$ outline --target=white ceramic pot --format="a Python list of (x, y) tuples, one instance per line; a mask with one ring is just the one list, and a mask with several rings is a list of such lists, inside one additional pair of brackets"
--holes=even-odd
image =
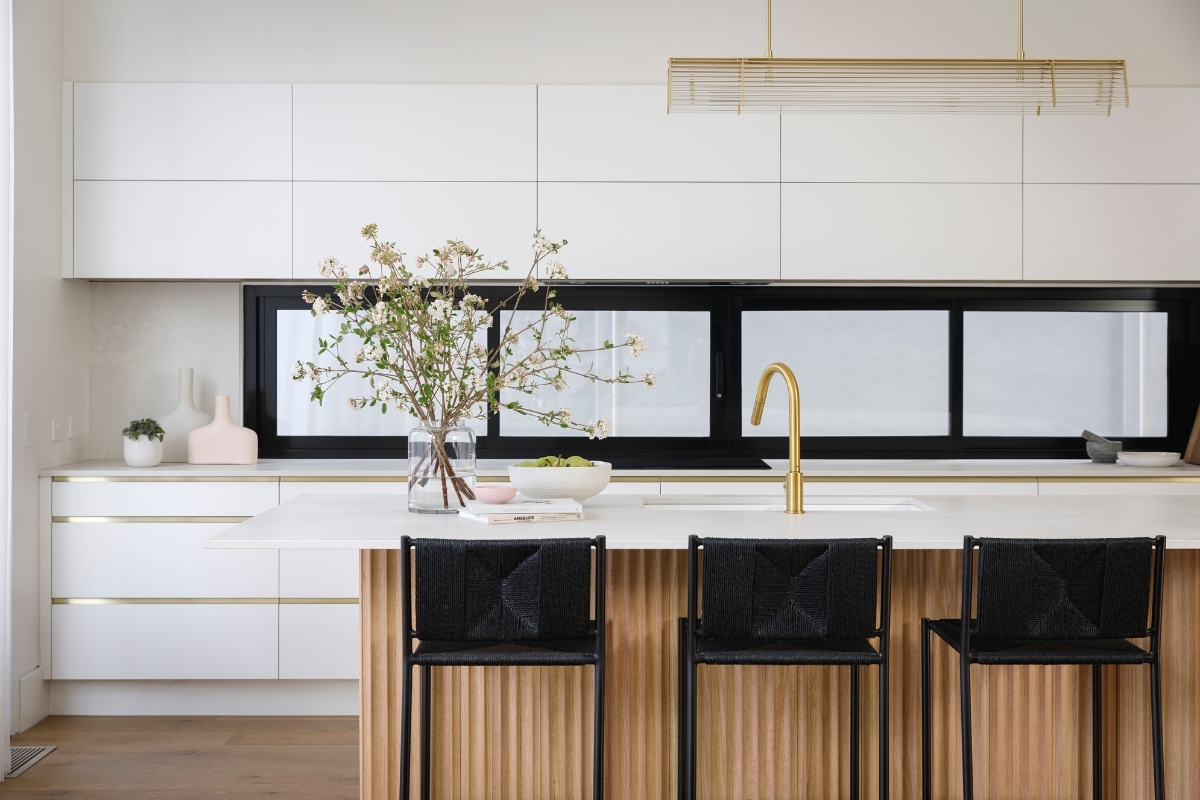
[(141, 435), (134, 441), (127, 436), (123, 437), (124, 447), (123, 452), (126, 463), (129, 467), (144, 468), (157, 466), (162, 462), (163, 454), (163, 441), (157, 438)]
[(594, 461), (592, 467), (531, 467), (509, 466), (508, 470), (511, 482), (521, 494), (532, 499), (558, 499), (569, 498), (581, 503), (585, 500), (600, 493), (611, 480), (611, 463)]
[(175, 408), (158, 422), (165, 432), (164, 449), (164, 462), (188, 462), (188, 437), (191, 431), (211, 423), (213, 418), (195, 407), (194, 401), (193, 378), (194, 373), (192, 368), (183, 368), (179, 370), (178, 387), (178, 400)]
[(1117, 459), (1120, 464), (1131, 467), (1158, 468), (1174, 467), (1180, 459), (1180, 453), (1158, 452), (1139, 452), (1123, 451), (1117, 454)]

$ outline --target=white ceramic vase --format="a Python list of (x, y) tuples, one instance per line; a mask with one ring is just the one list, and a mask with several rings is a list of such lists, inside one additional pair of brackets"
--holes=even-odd
[(188, 436), (187, 452), (189, 464), (257, 464), (257, 434), (253, 431), (238, 425), (231, 419), (230, 396), (218, 395), (215, 399), (215, 417), (209, 425), (195, 429)]
[(178, 398), (176, 407), (159, 422), (165, 432), (163, 462), (188, 462), (188, 437), (191, 431), (211, 423), (213, 418), (197, 408), (194, 402), (194, 392), (193, 385), (194, 371), (190, 368), (180, 368), (178, 379)]
[(143, 434), (135, 440), (126, 436), (122, 437), (124, 445), (123, 452), (124, 458), (128, 466), (138, 468), (156, 467), (163, 461), (164, 442), (156, 437), (149, 437)]

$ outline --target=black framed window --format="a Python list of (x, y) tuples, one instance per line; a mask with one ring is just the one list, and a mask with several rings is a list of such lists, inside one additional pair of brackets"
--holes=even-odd
[[(772, 390), (761, 427), (749, 426), (749, 408), (762, 366), (779, 359), (793, 367), (801, 387), (803, 448), (807, 458), (972, 458), (1083, 457), (1082, 427), (1120, 439), (1131, 449), (1183, 449), (1200, 399), (1200, 290), (1140, 288), (1115, 289), (851, 287), (700, 285), (631, 286), (575, 284), (557, 287), (559, 301), (579, 318), (572, 331), (583, 346), (589, 338), (622, 339), (629, 331), (643, 334), (650, 345), (642, 359), (596, 364), (600, 373), (624, 367), (655, 372), (656, 387), (575, 386), (524, 401), (572, 408), (578, 420), (602, 416), (614, 421), (614, 436), (595, 442), (504, 413), (476, 422), (480, 458), (507, 458), (559, 452), (611, 459), (615, 464), (661, 466), (702, 458), (731, 466), (786, 456), (786, 398), (781, 385)], [(300, 296), (304, 289), (325, 294), (329, 286), (245, 286), (245, 423), (258, 432), (262, 457), (405, 457), (409, 419), (370, 410), (350, 411), (333, 396), (323, 409), (307, 401), (307, 386), (290, 381), (291, 363), (315, 357), (316, 324), (333, 324), (333, 316), (313, 320)], [(486, 299), (504, 297), (510, 287), (475, 286)]]

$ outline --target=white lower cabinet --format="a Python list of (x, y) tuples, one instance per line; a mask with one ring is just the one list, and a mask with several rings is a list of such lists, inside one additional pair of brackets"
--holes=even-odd
[(307, 598), (357, 598), (359, 591), (359, 551), (343, 549), (332, 550), (318, 549), (287, 549), (280, 551), (279, 566), (279, 596), (286, 599)]
[(279, 677), (279, 606), (275, 604), (154, 604), (52, 605), (53, 680), (77, 680), (138, 679), (145, 680), (224, 679), (274, 679)]
[(52, 505), (54, 517), (71, 516), (99, 517), (104, 516), (160, 517), (244, 517), (253, 516), (279, 504), (279, 481), (190, 481), (168, 482), (115, 481), (109, 482), (63, 481), (53, 483)]
[(359, 675), (359, 659), (360, 625), (358, 604), (283, 603), (279, 607), (279, 679), (357, 679)]

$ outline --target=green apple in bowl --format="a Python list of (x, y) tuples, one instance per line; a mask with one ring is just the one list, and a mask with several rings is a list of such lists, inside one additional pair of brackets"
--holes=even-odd
[(600, 461), (593, 461), (577, 456), (565, 458), (558, 456), (548, 456), (538, 459), (523, 461), (508, 468), (511, 483), (515, 486), (521, 494), (532, 499), (552, 499), (569, 498), (581, 503), (585, 500), (600, 493), (609, 483), (611, 476), (611, 464)]

